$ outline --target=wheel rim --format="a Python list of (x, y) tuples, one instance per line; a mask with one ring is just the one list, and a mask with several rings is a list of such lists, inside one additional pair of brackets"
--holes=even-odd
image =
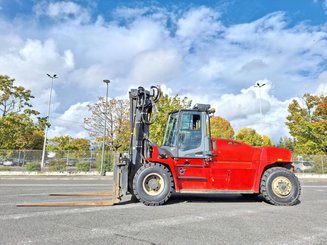
[(280, 196), (278, 197), (284, 198), (290, 195), (291, 192), (293, 188), (293, 186), (290, 180), (287, 178), (283, 176), (278, 176), (280, 177), (275, 178), (272, 183), (272, 189), (275, 195)]
[(151, 173), (146, 176), (143, 181), (143, 190), (144, 190), (146, 194), (153, 196), (159, 195), (163, 190), (165, 185), (164, 180), (161, 175), (160, 175), (156, 173)]

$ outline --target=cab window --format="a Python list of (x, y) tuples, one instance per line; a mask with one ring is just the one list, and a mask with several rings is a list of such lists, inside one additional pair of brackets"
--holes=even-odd
[(201, 115), (197, 113), (191, 112), (185, 112), (182, 114), (180, 130), (179, 144), (180, 150), (186, 151), (189, 150), (198, 148), (201, 144), (202, 135), (201, 130)]

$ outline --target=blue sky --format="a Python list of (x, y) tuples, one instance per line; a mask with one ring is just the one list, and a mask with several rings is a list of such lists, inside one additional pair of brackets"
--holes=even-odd
[[(151, 6), (170, 8), (189, 8), (203, 5), (206, 6), (221, 10), (222, 14), (223, 22), (228, 25), (237, 24), (245, 22), (252, 21), (272, 12), (283, 11), (289, 16), (291, 24), (295, 24), (301, 21), (308, 21), (312, 24), (324, 24), (326, 17), (326, 8), (324, 5), (324, 0), (303, 0), (299, 1), (289, 0), (266, 0), (262, 1), (254, 0), (236, 0), (214, 1), (207, 0), (189, 1), (174, 0), (156, 1), (106, 0), (85, 1), (81, 0), (75, 2), (92, 10), (91, 14), (95, 19), (97, 15), (111, 15), (112, 10), (123, 7), (128, 7), (132, 8), (139, 7)], [(34, 13), (33, 10), (36, 0), (0, 0), (2, 11), (1, 15), (9, 19), (19, 18), (23, 16), (28, 16), (33, 17)], [(57, 2), (55, 1), (47, 1), (50, 2)], [(108, 19), (113, 19), (109, 16)]]
[[(301, 1), (281, 0), (189, 1), (89, 1), (73, 0), (69, 1), (23, 0), (0, 0), (0, 73), (16, 78), (18, 83), (30, 89), (35, 96), (34, 105), (42, 114), (46, 113), (50, 80), (44, 74), (49, 73), (57, 73), (59, 77), (55, 83), (51, 118), (52, 124), (49, 136), (69, 134), (78, 137), (86, 137), (88, 133), (83, 130), (83, 117), (88, 115), (87, 105), (96, 102), (98, 97), (105, 94), (103, 79), (111, 79), (110, 90), (110, 97), (125, 97), (129, 89), (140, 85), (147, 86), (154, 84), (160, 84), (166, 93), (186, 96), (192, 99), (194, 103), (210, 103), (217, 108), (217, 114), (228, 119), (236, 130), (242, 127), (252, 127), (262, 134), (266, 134), (276, 141), (282, 136), (288, 135), (288, 131), (284, 124), (287, 113), (287, 105), (293, 99), (298, 99), (306, 92), (317, 94), (327, 94), (327, 0), (306, 0)], [(261, 90), (263, 118), (259, 116), (259, 91), (252, 86), (258, 82), (267, 84)]]
[[(149, 6), (161, 6), (167, 8), (189, 8), (203, 5), (215, 8), (222, 11), (222, 16), (226, 25), (235, 24), (252, 21), (272, 12), (283, 11), (287, 13), (290, 17), (290, 21), (294, 24), (300, 21), (308, 21), (313, 24), (322, 24), (325, 22), (326, 16), (324, 4), (324, 0), (303, 0), (299, 1), (289, 0), (264, 0), (260, 1), (250, 0), (235, 0), (215, 1), (209, 0), (187, 1), (176, 0), (154, 1), (122, 0), (102, 0), (86, 1), (80, 0), (75, 2), (81, 5), (92, 9), (92, 16), (96, 18), (97, 15), (106, 15), (111, 13), (114, 9), (122, 7), (129, 7), (131, 8)], [(34, 16), (33, 10), (34, 4), (38, 1), (32, 0), (1, 0), (1, 6), (3, 10), (2, 16), (11, 19), (23, 16)], [(47, 1), (50, 2), (57, 2), (55, 1)]]

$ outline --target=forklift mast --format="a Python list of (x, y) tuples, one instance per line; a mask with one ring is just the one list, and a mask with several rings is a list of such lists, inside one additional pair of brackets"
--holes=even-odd
[[(155, 104), (161, 97), (160, 89), (155, 86), (151, 86), (150, 90), (145, 90), (142, 86), (137, 89), (131, 89), (129, 93), (130, 105), (130, 135), (129, 160), (129, 179), (132, 179), (135, 173), (138, 169), (145, 161), (148, 156), (149, 132), (149, 125), (153, 123), (151, 120), (152, 115), (155, 114), (156, 109)], [(153, 121), (156, 118), (152, 118)]]

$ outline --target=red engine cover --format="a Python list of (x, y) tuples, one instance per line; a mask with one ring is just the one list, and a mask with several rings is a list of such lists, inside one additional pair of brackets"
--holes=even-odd
[(258, 192), (261, 177), (263, 172), (268, 165), (275, 164), (284, 164), (292, 162), (292, 156), (291, 151), (282, 148), (272, 147), (253, 147), (247, 144), (232, 140), (222, 139), (213, 139), (212, 142), (213, 147), (211, 159), (195, 158), (179, 158), (169, 157), (165, 159), (159, 158), (158, 150), (158, 146), (153, 146), (152, 157), (147, 159), (147, 161), (161, 163), (167, 165), (171, 171), (174, 178), (175, 187), (176, 191), (183, 192), (202, 192), (219, 191), (254, 192)]

